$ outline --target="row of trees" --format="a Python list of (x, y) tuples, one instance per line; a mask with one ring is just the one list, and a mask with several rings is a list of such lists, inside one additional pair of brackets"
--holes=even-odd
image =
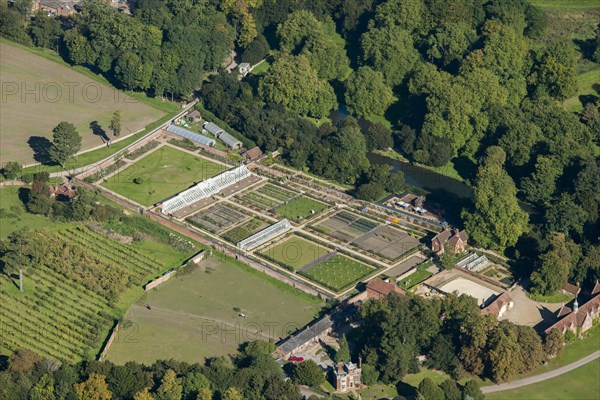
[(208, 360), (205, 365), (184, 363), (173, 360), (160, 360), (149, 366), (142, 365), (135, 362), (129, 362), (123, 365), (115, 365), (109, 362), (88, 361), (72, 365), (65, 364), (58, 366), (28, 350), (17, 350), (10, 357), (6, 368), (0, 371), (0, 397), (8, 400), (37, 399), (122, 400), (211, 400), (217, 398), (223, 400), (262, 399), (267, 400), (302, 400), (297, 384), (284, 380), (281, 368), (271, 356), (274, 346), (271, 342), (252, 342), (245, 345), (241, 351), (233, 358), (216, 358)]
[(427, 357), (427, 363), (429, 367), (445, 371), (455, 379), (471, 375), (492, 379), (496, 382), (510, 380), (519, 374), (535, 370), (546, 360), (559, 354), (562, 350), (563, 338), (559, 331), (553, 330), (544, 340), (530, 327), (515, 324), (506, 320), (498, 322), (492, 315), (482, 315), (475, 299), (465, 295), (450, 295), (441, 299), (429, 299), (391, 295), (384, 299), (366, 303), (361, 311), (364, 323), (353, 335), (359, 353), (363, 358), (366, 370), (375, 370), (376, 379), (386, 383), (395, 383), (407, 374), (418, 372), (417, 356), (424, 353)]
[(237, 34), (228, 22), (225, 14), (213, 5), (195, 2), (181, 3), (169, 1), (144, 0), (137, 3), (133, 17), (122, 13), (105, 2), (97, 0), (85, 0), (81, 5), (82, 13), (57, 19), (38, 12), (30, 21), (28, 17), (31, 7), (31, 0), (22, 0), (9, 7), (5, 3), (0, 8), (0, 17), (3, 21), (1, 35), (25, 44), (54, 49), (63, 48), (63, 54), (71, 64), (83, 65), (103, 74), (110, 80), (122, 88), (139, 91), (149, 91), (158, 96), (169, 94), (176, 96), (188, 96), (200, 86), (205, 72), (217, 70), (233, 47)]

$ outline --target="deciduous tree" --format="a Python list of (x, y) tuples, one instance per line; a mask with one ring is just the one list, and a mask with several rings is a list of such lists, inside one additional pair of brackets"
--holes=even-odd
[(426, 376), (419, 384), (417, 390), (418, 396), (419, 399), (428, 400), (444, 400), (444, 394), (438, 385), (430, 378)]
[[(487, 149), (487, 156), (478, 172), (476, 184), (474, 189), (475, 207), (474, 212), (463, 211), (462, 215), (468, 232), (478, 245), (488, 248), (499, 249), (514, 245), (518, 239), (528, 228), (528, 216), (519, 206), (516, 195), (517, 191), (513, 181), (503, 168), (504, 161), (506, 156), (501, 148), (493, 146)], [(494, 157), (493, 154), (499, 154), (499, 157)]]
[(391, 86), (395, 86), (401, 83), (409, 72), (413, 69), (419, 58), (419, 53), (415, 48), (409, 32), (399, 27), (396, 26), (387, 28), (370, 28), (361, 38), (362, 59), (365, 65), (369, 66), (382, 73), (387, 84)]
[(110, 123), (109, 127), (112, 131), (114, 136), (118, 137), (119, 135), (120, 137), (121, 130), (121, 126), (122, 112), (119, 110), (117, 110), (113, 112)]
[(107, 385), (105, 381), (105, 376), (100, 374), (92, 373), (86, 381), (79, 383), (74, 385), (74, 389), (80, 400), (109, 400), (112, 398), (112, 394)]
[(53, 130), (53, 140), (51, 146), (48, 151), (50, 158), (55, 162), (64, 167), (66, 161), (80, 150), (81, 146), (81, 137), (72, 123), (62, 121)]
[(273, 64), (259, 84), (259, 93), (269, 102), (273, 104), (281, 104), (287, 109), (295, 111), (303, 115), (308, 115), (321, 118), (338, 105), (332, 88), (327, 82), (319, 80), (316, 73), (305, 56), (282, 56)]
[(345, 102), (350, 112), (360, 117), (374, 116), (383, 115), (394, 99), (393, 93), (390, 87), (384, 82), (384, 78), (382, 73), (365, 66), (360, 68), (351, 74), (346, 84)]
[(324, 380), (324, 374), (322, 368), (312, 360), (307, 360), (300, 363), (295, 364), (293, 368), (292, 377), (295, 382), (302, 385), (313, 386), (317, 386), (321, 384)]
[(555, 233), (550, 240), (550, 249), (539, 257), (539, 267), (532, 273), (531, 278), (534, 290), (539, 293), (546, 295), (554, 294), (567, 280), (571, 267), (571, 259), (572, 255), (563, 233)]
[(157, 388), (156, 394), (157, 400), (180, 400), (182, 396), (182, 387), (181, 380), (177, 378), (176, 374), (173, 370), (169, 369), (165, 373), (161, 380), (160, 386)]

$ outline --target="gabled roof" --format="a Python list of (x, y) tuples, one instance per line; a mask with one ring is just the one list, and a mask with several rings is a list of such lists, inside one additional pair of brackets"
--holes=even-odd
[(481, 314), (491, 314), (498, 315), (503, 306), (507, 305), (513, 301), (509, 294), (506, 292), (501, 293), (493, 302), (486, 307), (481, 310)]
[(563, 290), (573, 295), (574, 296), (578, 295), (581, 289), (578, 285), (571, 284), (567, 282), (562, 286), (562, 288)]
[(452, 235), (452, 231), (450, 229), (446, 229), (436, 235), (432, 240), (432, 241), (436, 240), (439, 241), (440, 244), (444, 244)]
[(597, 280), (596, 283), (591, 293), (593, 296), (600, 293), (600, 284)]
[(290, 337), (278, 346), (278, 349), (284, 354), (288, 354), (314, 338), (320, 335), (327, 330), (333, 327), (333, 320), (330, 315), (327, 315), (322, 318), (312, 325), (307, 327), (296, 335)]
[(383, 296), (386, 296), (393, 292), (402, 295), (406, 294), (403, 290), (395, 284), (386, 282), (376, 277), (367, 283), (367, 289), (375, 292)]
[[(600, 293), (598, 293), (590, 300), (578, 308), (577, 312), (572, 311), (565, 315), (563, 312), (564, 305), (559, 312), (558, 317), (560, 318), (558, 322), (546, 329), (545, 333), (548, 333), (552, 329), (557, 329), (562, 332), (572, 326), (578, 327), (582, 325), (586, 318), (590, 314), (598, 314), (600, 311)], [(564, 315), (561, 319), (561, 313)]]
[(188, 118), (193, 118), (198, 119), (196, 118), (201, 118), (201, 115), (199, 111), (197, 110), (193, 110), (187, 113), (187, 115)]
[(243, 155), (247, 158), (251, 160), (254, 160), (262, 156), (263, 154), (261, 150), (258, 146), (255, 147), (243, 153)]
[(468, 240), (468, 236), (465, 229), (461, 231), (457, 231), (456, 236), (458, 236), (463, 242), (467, 242)]
[(559, 310), (557, 314), (557, 317), (560, 318), (572, 312), (572, 309), (569, 307), (563, 304), (563, 305)]

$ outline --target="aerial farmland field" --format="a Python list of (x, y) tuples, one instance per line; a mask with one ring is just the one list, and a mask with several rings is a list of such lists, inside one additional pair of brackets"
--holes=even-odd
[[(2, 98), (2, 113), (0, 113), (0, 132), (2, 132), (2, 147), (0, 151), (0, 162), (17, 161), (28, 164), (43, 159), (43, 148), (48, 145), (47, 139), (52, 138), (52, 129), (62, 121), (73, 122), (82, 138), (82, 150), (104, 145), (99, 131), (104, 131), (106, 135), (112, 135), (108, 128), (110, 117), (115, 110), (119, 110), (123, 113), (121, 138), (140, 130), (154, 121), (164, 116), (165, 112), (138, 100), (141, 96), (132, 97), (77, 71), (66, 64), (53, 61), (47, 57), (43, 57), (3, 39), (0, 43)], [(34, 148), (38, 149), (38, 160), (34, 158)], [(91, 127), (93, 121), (97, 122), (94, 133)]]
[(120, 365), (133, 360), (140, 362), (150, 363), (156, 360), (173, 358), (190, 362), (200, 362), (209, 357), (234, 354), (243, 341), (272, 338), (276, 341), (310, 321), (315, 315), (323, 303), (318, 299), (296, 290), (232, 259), (214, 256), (202, 263), (200, 268), (188, 275), (177, 277), (150, 291), (137, 304), (132, 307), (125, 318), (128, 328), (124, 329), (109, 351), (107, 359)]

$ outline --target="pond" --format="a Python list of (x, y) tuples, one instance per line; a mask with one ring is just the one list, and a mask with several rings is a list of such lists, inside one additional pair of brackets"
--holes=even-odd
[(446, 212), (445, 218), (449, 221), (457, 221), (461, 210), (465, 207), (472, 205), (473, 199), (473, 191), (469, 186), (462, 182), (422, 167), (417, 166), (410, 163), (377, 154), (370, 154), (367, 156), (371, 163), (376, 164), (386, 164), (392, 166), (392, 172), (400, 171), (404, 173), (406, 183), (412, 186), (426, 191), (428, 199), (441, 205)]

